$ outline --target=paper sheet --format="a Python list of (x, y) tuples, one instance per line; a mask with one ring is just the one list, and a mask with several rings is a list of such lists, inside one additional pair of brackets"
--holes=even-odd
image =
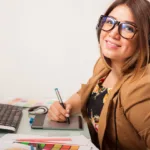
[(86, 137), (82, 135), (78, 136), (72, 136), (56, 137), (47, 137), (30, 135), (14, 134), (8, 134), (4, 136), (0, 139), (0, 143), (1, 142), (7, 141), (7, 143), (11, 143), (10, 144), (16, 141), (20, 142), (23, 141), (35, 143), (44, 143), (46, 144), (51, 143), (58, 144), (69, 145), (67, 144), (72, 145), (77, 145), (79, 146), (79, 150), (98, 150), (90, 141), (90, 140), (86, 138)]
[(12, 143), (5, 141), (3, 141), (3, 144), (0, 144), (0, 150), (31, 150), (31, 147), (26, 145), (16, 143)]
[(49, 106), (57, 99), (53, 100), (55, 99), (41, 100), (27, 99), (20, 98), (17, 98), (10, 100), (6, 103), (8, 104), (24, 107), (30, 107), (40, 105)]

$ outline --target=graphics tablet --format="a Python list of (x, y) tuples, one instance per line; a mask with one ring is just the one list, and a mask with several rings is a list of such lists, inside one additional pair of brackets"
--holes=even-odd
[(83, 122), (81, 116), (71, 116), (70, 119), (70, 124), (69, 124), (66, 122), (58, 122), (50, 120), (46, 114), (39, 114), (37, 115), (36, 115), (33, 122), (31, 127), (34, 129), (43, 129), (58, 130), (82, 130), (83, 128)]

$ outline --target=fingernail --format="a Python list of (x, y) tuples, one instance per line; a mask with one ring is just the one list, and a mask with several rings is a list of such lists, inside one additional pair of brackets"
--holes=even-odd
[(68, 108), (67, 110), (68, 114), (70, 111)]
[(69, 114), (64, 115), (67, 117), (69, 117)]

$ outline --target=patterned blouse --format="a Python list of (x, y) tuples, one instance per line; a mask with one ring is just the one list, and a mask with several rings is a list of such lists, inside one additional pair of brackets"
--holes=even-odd
[(101, 79), (100, 79), (96, 85), (94, 89), (90, 95), (87, 103), (87, 110), (88, 116), (91, 122), (92, 123), (95, 130), (97, 133), (98, 129), (99, 117), (102, 109), (107, 97), (111, 90), (111, 88), (106, 88), (102, 86), (102, 84), (104, 81), (106, 77)]

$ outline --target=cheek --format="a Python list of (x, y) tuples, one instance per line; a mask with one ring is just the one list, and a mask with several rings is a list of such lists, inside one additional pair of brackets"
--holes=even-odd
[(129, 55), (131, 56), (134, 55), (134, 52), (135, 54), (138, 49), (138, 44), (137, 40), (134, 40), (129, 43), (128, 42), (123, 45), (127, 45), (124, 47), (124, 52), (125, 50), (128, 54)]
[(102, 47), (105, 41), (106, 40), (104, 40), (106, 36), (106, 32), (101, 31), (99, 41), (101, 47)]
[(101, 31), (100, 36), (100, 40), (102, 40), (106, 37), (107, 33), (108, 32)]

